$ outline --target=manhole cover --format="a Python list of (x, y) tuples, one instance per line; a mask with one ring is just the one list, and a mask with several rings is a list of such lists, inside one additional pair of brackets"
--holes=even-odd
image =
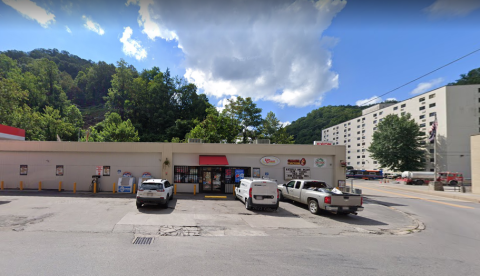
[(133, 244), (144, 244), (149, 245), (153, 242), (154, 238), (152, 237), (136, 237), (133, 242)]

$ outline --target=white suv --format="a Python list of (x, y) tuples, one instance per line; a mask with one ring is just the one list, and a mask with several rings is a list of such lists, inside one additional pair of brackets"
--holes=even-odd
[(162, 205), (166, 208), (168, 207), (168, 203), (170, 199), (173, 199), (173, 186), (167, 180), (163, 179), (148, 179), (139, 185), (137, 192), (136, 199), (136, 204), (137, 208), (141, 207), (143, 203), (151, 203), (155, 204)]

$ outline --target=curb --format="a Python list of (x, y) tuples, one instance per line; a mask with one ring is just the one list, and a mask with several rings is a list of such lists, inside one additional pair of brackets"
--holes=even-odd
[(466, 196), (451, 194), (446, 194), (441, 192), (429, 191), (418, 190), (405, 188), (390, 186), (388, 186), (389, 188), (406, 191), (419, 193), (437, 196), (442, 197), (455, 199), (473, 202), (476, 203), (480, 203), (480, 196), (479, 194), (479, 198), (473, 198)]

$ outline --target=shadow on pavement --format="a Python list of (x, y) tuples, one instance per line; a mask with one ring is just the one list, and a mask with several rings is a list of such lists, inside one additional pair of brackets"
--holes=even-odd
[[(374, 226), (383, 225), (387, 225), (389, 224), (383, 222), (367, 218), (368, 217), (363, 217), (360, 211), (359, 215), (349, 214), (350, 215), (342, 214), (336, 214), (326, 211), (322, 211), (318, 216), (331, 219), (336, 221), (350, 224), (355, 225)], [(306, 210), (310, 213), (310, 212), (307, 205), (295, 202), (283, 202), (285, 203), (289, 203), (298, 207), (300, 207)]]
[(175, 210), (176, 202), (177, 204), (177, 199), (173, 198), (175, 199), (169, 201), (168, 207), (163, 206), (165, 205), (147, 204), (143, 204), (141, 208), (137, 208), (138, 212), (146, 214), (160, 214), (158, 215), (170, 214)]
[(12, 201), (0, 201), (0, 205), (9, 203)]
[(21, 191), (17, 189), (7, 190), (0, 191), (0, 196), (23, 196), (46, 197), (81, 197), (86, 198), (84, 197), (101, 198), (134, 198), (137, 196), (134, 194), (127, 194), (117, 193), (113, 194), (112, 192), (100, 192), (96, 193), (88, 192), (81, 192), (73, 193), (72, 191), (68, 191), (48, 190), (44, 190), (40, 191), (36, 190), (25, 190)]

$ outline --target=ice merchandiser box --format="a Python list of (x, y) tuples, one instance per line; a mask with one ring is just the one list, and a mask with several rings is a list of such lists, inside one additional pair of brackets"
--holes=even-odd
[(140, 178), (139, 177), (138, 186), (139, 186), (145, 181), (149, 179), (153, 179), (152, 175), (148, 172), (144, 172)]
[(122, 176), (122, 177), (119, 178), (118, 183), (118, 187), (117, 189), (118, 193), (132, 193), (133, 189), (133, 184), (135, 183), (135, 179), (130, 172), (124, 172)]

